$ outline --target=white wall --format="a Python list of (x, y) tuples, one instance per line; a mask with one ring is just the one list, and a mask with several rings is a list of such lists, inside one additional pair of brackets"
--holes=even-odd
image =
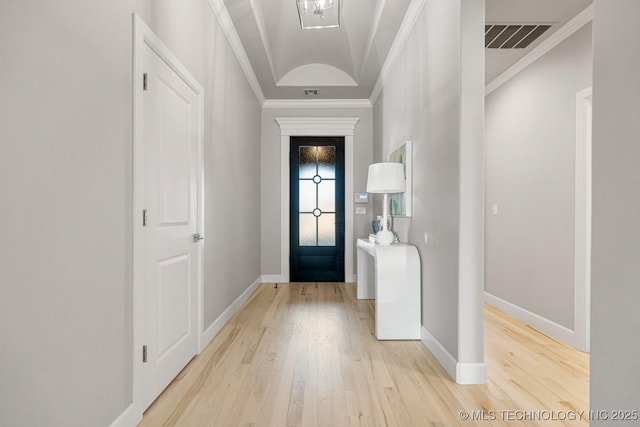
[[(262, 221), (262, 273), (266, 275), (280, 275), (281, 263), (280, 255), (281, 229), (281, 185), (280, 181), (281, 165), (280, 154), (281, 146), (280, 127), (274, 118), (285, 117), (360, 117), (355, 127), (354, 144), (354, 171), (353, 176), (354, 192), (365, 192), (368, 166), (371, 162), (372, 156), (372, 108), (264, 108), (262, 114), (262, 147), (261, 151), (262, 201), (261, 211)], [(354, 239), (361, 237), (367, 237), (371, 231), (371, 202), (367, 207), (367, 215), (357, 215), (345, 211), (345, 215), (352, 215), (354, 219)], [(353, 265), (356, 272), (355, 249), (355, 239), (353, 243), (354, 250)], [(354, 197), (353, 194), (346, 194), (345, 197)]]
[[(465, 0), (432, 0), (427, 2), (374, 107), (374, 161), (386, 160), (387, 155), (406, 140), (413, 140), (413, 216), (409, 219), (395, 218), (394, 224), (401, 237), (418, 247), (422, 264), (422, 324), (445, 351), (453, 364), (454, 376), (456, 362), (483, 364), (482, 265), (482, 197), (483, 57), (484, 2)], [(424, 243), (428, 232), (428, 244)]]
[[(574, 226), (576, 93), (592, 85), (592, 31), (589, 23), (486, 97), (486, 291), (490, 294), (569, 329), (574, 329)], [(498, 215), (492, 215), (493, 204), (498, 204)]]
[[(640, 3), (635, 0), (594, 0), (593, 134), (593, 194), (592, 279), (591, 374), (590, 378), (591, 392), (590, 410), (614, 410), (639, 410), (640, 382), (640, 344), (637, 337), (640, 326), (640, 312), (637, 307), (640, 300), (640, 226), (640, 145), (637, 140), (640, 133), (640, 51), (637, 46), (640, 34), (637, 18), (640, 14)], [(639, 421), (615, 422), (609, 421), (591, 421), (592, 426), (635, 424)]]
[(132, 125), (131, 121), (132, 13), (139, 13), (205, 87), (207, 196), (206, 285), (205, 322), (210, 322), (260, 275), (260, 250), (255, 241), (260, 234), (259, 173), (260, 110), (205, 0), (87, 2), (78, 0), (0, 2), (0, 61), (2, 65), (0, 84), (0, 221), (3, 225), (0, 248), (0, 426), (108, 426), (131, 403), (132, 379), (131, 319), (132, 209)]

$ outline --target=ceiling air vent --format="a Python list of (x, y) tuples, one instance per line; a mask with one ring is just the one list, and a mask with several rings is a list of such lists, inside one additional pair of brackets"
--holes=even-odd
[(304, 96), (317, 96), (318, 94), (318, 89), (304, 89)]
[(485, 27), (485, 48), (496, 49), (522, 49), (527, 47), (551, 27), (551, 24), (487, 24)]

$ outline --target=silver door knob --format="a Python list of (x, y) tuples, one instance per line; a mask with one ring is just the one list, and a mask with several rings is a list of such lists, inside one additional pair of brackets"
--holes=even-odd
[(195, 243), (199, 241), (204, 239), (205, 238), (198, 233), (192, 235), (192, 241)]

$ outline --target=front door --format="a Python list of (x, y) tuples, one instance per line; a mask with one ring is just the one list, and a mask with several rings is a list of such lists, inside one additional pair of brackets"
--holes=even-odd
[(198, 231), (199, 181), (200, 155), (200, 138), (199, 127), (201, 111), (199, 96), (167, 63), (145, 44), (142, 56), (145, 72), (146, 87), (143, 91), (143, 127), (144, 213), (141, 217), (144, 252), (144, 291), (145, 311), (143, 368), (145, 372), (144, 401), (141, 407), (146, 408), (178, 374), (197, 352), (197, 281), (199, 276), (198, 241), (194, 236)]
[(295, 282), (344, 282), (344, 229), (345, 225), (344, 198), (344, 137), (295, 137), (291, 136), (290, 151), (290, 281)]

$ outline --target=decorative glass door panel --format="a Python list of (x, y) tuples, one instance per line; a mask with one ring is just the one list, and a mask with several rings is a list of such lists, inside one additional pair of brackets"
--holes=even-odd
[(291, 202), (291, 231), (290, 260), (292, 281), (344, 281), (344, 138), (328, 137), (291, 137), (291, 186), (290, 190)]
[(336, 184), (335, 174), (336, 146), (299, 146), (300, 163), (299, 170), (299, 206), (300, 226), (299, 246), (335, 246), (336, 242), (335, 235), (335, 188)]

